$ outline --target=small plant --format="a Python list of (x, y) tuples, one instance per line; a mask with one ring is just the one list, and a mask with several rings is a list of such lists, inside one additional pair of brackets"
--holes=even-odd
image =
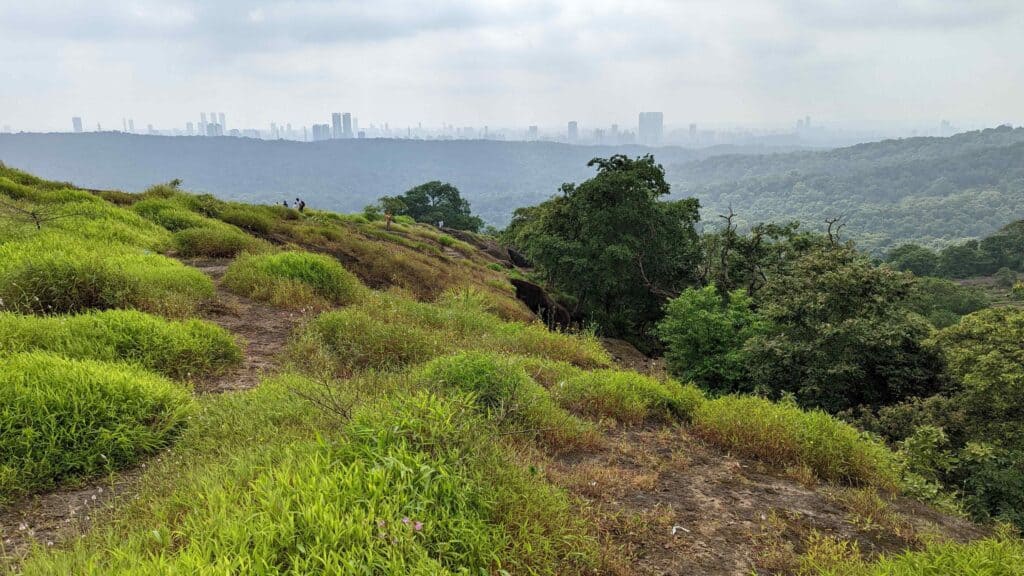
[(128, 365), (85, 360), (69, 360), (49, 353), (31, 352), (0, 358), (0, 501), (22, 493), (48, 488), (68, 479), (87, 476), (120, 468), (167, 445), (184, 425), (192, 402), (188, 390), (165, 379)]

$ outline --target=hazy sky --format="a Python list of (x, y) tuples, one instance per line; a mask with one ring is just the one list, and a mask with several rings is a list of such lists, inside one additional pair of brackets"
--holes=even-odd
[(1024, 0), (836, 0), (516, 1), (494, 0), (253, 1), (233, 0), (0, 0), (0, 124), (27, 130), (68, 130), (71, 116), (82, 115), (88, 127), (120, 128), (122, 116), (134, 117), (137, 126), (180, 127), (203, 111), (225, 111), (230, 127), (263, 127), (274, 121), (300, 125), (328, 121), (331, 111), (351, 111), (365, 124), (387, 121), (393, 126), (423, 125), (560, 126), (575, 118), (585, 127), (610, 124), (635, 125), (639, 110), (662, 110), (668, 125), (695, 122), (782, 126), (803, 115), (842, 126), (935, 125), (943, 117), (962, 124), (1024, 123)]

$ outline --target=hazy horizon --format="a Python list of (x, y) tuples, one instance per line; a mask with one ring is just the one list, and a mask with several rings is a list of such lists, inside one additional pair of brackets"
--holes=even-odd
[(578, 120), (582, 127), (635, 126), (638, 111), (663, 111), (667, 130), (688, 125), (784, 129), (805, 116), (832, 128), (889, 133), (936, 125), (944, 118), (960, 129), (1024, 122), (1024, 61), (1007, 56), (1024, 52), (1024, 4), (1000, 0), (954, 3), (939, 0), (836, 2), (796, 0), (709, 2), (558, 2), (462, 1), (425, 4), (400, 0), (367, 3), (300, 0), (295, 2), (101, 1), (90, 3), (48, 1), (0, 5), (0, 55), (8, 79), (0, 96), (0, 124), (16, 131), (68, 131), (72, 116), (82, 116), (87, 129), (120, 129), (122, 118), (134, 118), (137, 127), (181, 127), (204, 112), (225, 112), (232, 127), (265, 127), (271, 122), (305, 125), (328, 122), (330, 112), (349, 111), (364, 125), (387, 122), (394, 127), (417, 126), (564, 127), (567, 120)]

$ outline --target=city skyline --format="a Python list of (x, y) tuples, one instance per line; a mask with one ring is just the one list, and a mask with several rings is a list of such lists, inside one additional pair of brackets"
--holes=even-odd
[(684, 129), (688, 123), (782, 130), (806, 114), (840, 130), (903, 131), (935, 125), (944, 119), (968, 127), (1022, 122), (1024, 60), (1001, 57), (1024, 50), (1024, 4), (1003, 0), (834, 3), (802, 0), (732, 0), (716, 3), (546, 1), (450, 0), (421, 6), (397, 0), (329, 3), (307, 0), (279, 4), (265, 0), (202, 3), (195, 0), (98, 0), (92, 4), (56, 0), (44, 3), (6, 3), (0, 7), (0, 57), (9, 80), (0, 94), (0, 124), (27, 131), (65, 130), (70, 116), (81, 116), (88, 126), (116, 127), (125, 115), (155, 126), (177, 126), (213, 101), (228, 113), (233, 126), (263, 127), (281, 110), (293, 126), (311, 126), (342, 101), (360, 117), (399, 126), (563, 126), (571, 118), (584, 127), (630, 126), (639, 111), (659, 110)]

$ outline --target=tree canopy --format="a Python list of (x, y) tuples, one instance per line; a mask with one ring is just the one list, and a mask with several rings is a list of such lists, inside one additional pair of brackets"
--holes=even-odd
[(432, 181), (416, 186), (400, 196), (384, 196), (379, 201), (379, 205), (383, 211), (390, 212), (396, 215), (406, 215), (419, 222), (461, 230), (478, 231), (484, 224), (480, 218), (472, 214), (469, 202), (462, 197), (459, 191), (454, 185), (438, 181)]

